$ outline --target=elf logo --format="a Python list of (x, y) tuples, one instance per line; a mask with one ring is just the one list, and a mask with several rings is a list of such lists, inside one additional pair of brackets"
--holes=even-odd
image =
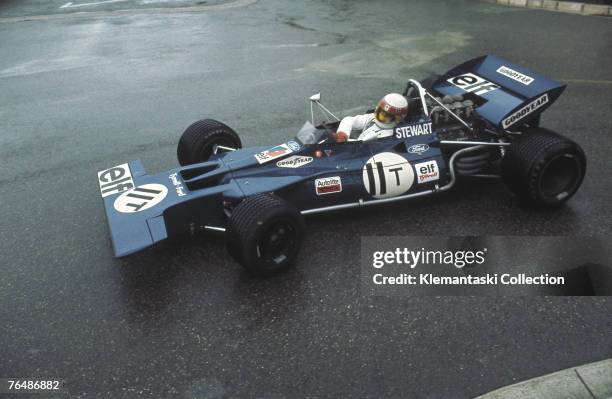
[(378, 154), (369, 159), (364, 166), (362, 175), (365, 188), (368, 193), (376, 198), (384, 198), (398, 196), (408, 191), (413, 184), (414, 180), (414, 173), (412, 167), (405, 158), (398, 154), (387, 152)]
[(460, 88), (467, 92), (477, 94), (475, 95), (480, 95), (500, 88), (501, 87), (479, 76), (471, 73), (465, 73), (465, 74), (453, 77), (447, 80), (447, 81), (455, 86)]
[(439, 178), (439, 172), (437, 163), (434, 159), (426, 162), (415, 164), (415, 169), (417, 173), (417, 183), (419, 184), (428, 182), (433, 181), (437, 181)]
[(101, 196), (104, 197), (131, 189), (134, 187), (133, 181), (128, 164), (126, 163), (98, 172), (99, 186), (100, 186)]
[(166, 196), (168, 191), (166, 186), (161, 184), (144, 184), (121, 194), (121, 195), (117, 197), (114, 203), (114, 208), (118, 211), (124, 213), (133, 213), (142, 211), (150, 208), (161, 202)]

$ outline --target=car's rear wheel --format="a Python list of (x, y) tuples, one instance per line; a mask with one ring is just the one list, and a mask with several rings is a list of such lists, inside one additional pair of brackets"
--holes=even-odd
[(244, 199), (232, 212), (227, 233), (227, 249), (231, 256), (251, 273), (262, 276), (274, 274), (287, 268), (293, 263), (300, 249), (303, 237), (303, 218), (297, 209), (284, 200), (272, 194), (262, 194)]
[(228, 126), (218, 121), (211, 119), (205, 119), (193, 123), (185, 130), (180, 139), (177, 148), (177, 155), (179, 163), (183, 166), (208, 161), (211, 155), (220, 150), (227, 148), (237, 149), (242, 147), (241, 140), (234, 130)]
[(578, 144), (552, 131), (541, 128), (536, 128), (525, 131), (522, 136), (511, 144), (502, 160), (501, 168), (502, 176), (506, 184), (517, 196), (523, 203), (538, 207), (560, 205), (573, 196), (582, 183), (586, 170), (586, 158), (583, 151)]

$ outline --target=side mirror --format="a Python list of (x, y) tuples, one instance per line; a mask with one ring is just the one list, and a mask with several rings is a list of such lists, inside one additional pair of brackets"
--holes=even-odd
[(337, 117), (330, 111), (324, 106), (320, 103), (321, 97), (321, 93), (318, 93), (313, 95), (308, 99), (310, 99), (310, 103), (311, 119), (313, 125), (317, 125), (316, 124), (314, 120), (314, 108), (313, 104), (316, 104), (325, 117), (326, 114), (334, 118), (337, 122), (341, 120)]

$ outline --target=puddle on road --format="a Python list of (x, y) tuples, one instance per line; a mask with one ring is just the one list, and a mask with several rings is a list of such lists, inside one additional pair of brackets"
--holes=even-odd
[(333, 57), (327, 60), (311, 63), (297, 71), (313, 71), (334, 73), (359, 77), (381, 77), (386, 78), (400, 75), (407, 69), (414, 68), (427, 63), (443, 55), (454, 53), (467, 45), (472, 37), (460, 32), (441, 31), (431, 34), (397, 37), (371, 42), (359, 49)]

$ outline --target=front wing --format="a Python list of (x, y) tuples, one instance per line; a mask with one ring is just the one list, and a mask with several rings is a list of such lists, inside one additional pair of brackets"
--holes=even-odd
[[(223, 196), (241, 197), (242, 193), (237, 185), (230, 179), (223, 183), (204, 188), (189, 190), (188, 186), (189, 180), (184, 180), (183, 175), (208, 164), (201, 164), (172, 170), (153, 175), (147, 175), (140, 161), (136, 160), (98, 172), (98, 181), (103, 199), (115, 255), (121, 257), (134, 253), (168, 237), (204, 228), (208, 225), (217, 226), (225, 221), (222, 206)], [(213, 163), (218, 170), (224, 169), (223, 163)]]

